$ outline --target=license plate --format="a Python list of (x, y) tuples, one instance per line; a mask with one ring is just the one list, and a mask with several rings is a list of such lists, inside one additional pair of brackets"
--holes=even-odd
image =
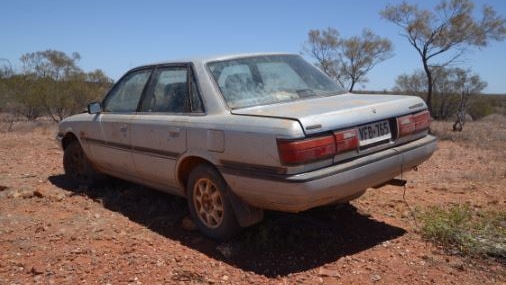
[(384, 140), (391, 138), (391, 133), (389, 125), (388, 120), (383, 120), (385, 121), (381, 121), (361, 126), (358, 128), (360, 140), (359, 143), (360, 146), (363, 146), (375, 143)]

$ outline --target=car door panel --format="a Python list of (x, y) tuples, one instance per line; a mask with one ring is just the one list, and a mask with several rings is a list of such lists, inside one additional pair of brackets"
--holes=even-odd
[(85, 138), (89, 146), (92, 160), (96, 167), (108, 173), (119, 175), (122, 177), (135, 176), (137, 175), (132, 157), (131, 148), (131, 130), (130, 123), (135, 115), (142, 95), (146, 87), (153, 69), (146, 68), (141, 70), (135, 70), (125, 75), (111, 90), (104, 100), (102, 108), (102, 112), (98, 113), (90, 126), (89, 134)]
[(131, 122), (132, 139), (131, 143), (132, 147), (132, 155), (136, 170), (138, 175), (144, 179), (174, 187), (178, 187), (175, 173), (175, 169), (178, 157), (186, 151), (187, 141), (186, 126), (186, 122), (182, 121), (180, 117), (176, 115), (139, 115)]
[(134, 115), (118, 114), (99, 114), (96, 123), (98, 131), (89, 133), (99, 134), (97, 137), (86, 137), (94, 160), (98, 167), (106, 169), (110, 172), (120, 173), (123, 175), (131, 175), (135, 173), (135, 169), (133, 163), (130, 144), (130, 122), (133, 116)]
[(186, 130), (188, 114), (188, 104), (189, 84), (188, 67), (184, 65), (160, 67), (155, 73), (153, 81), (141, 103), (141, 109), (131, 124), (132, 138), (131, 142), (133, 153), (133, 159), (137, 174), (144, 179), (173, 188), (179, 188), (176, 176), (176, 168), (177, 158), (187, 150), (187, 137)]

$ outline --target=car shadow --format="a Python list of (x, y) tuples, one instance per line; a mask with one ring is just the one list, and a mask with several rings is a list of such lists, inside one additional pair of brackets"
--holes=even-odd
[(260, 223), (245, 230), (241, 235), (226, 243), (217, 242), (206, 238), (197, 231), (183, 230), (182, 222), (188, 215), (186, 200), (122, 180), (111, 178), (101, 185), (90, 187), (77, 187), (68, 181), (63, 174), (49, 177), (49, 181), (56, 186), (72, 192), (72, 195), (84, 195), (102, 204), (105, 208), (119, 213), (159, 234), (199, 251), (215, 259), (239, 268), (269, 277), (283, 276), (312, 269), (373, 247), (386, 241), (394, 239), (405, 234), (406, 230), (373, 219), (366, 214), (361, 214), (353, 205), (331, 206), (318, 208), (297, 214), (291, 214), (266, 211), (265, 219)]

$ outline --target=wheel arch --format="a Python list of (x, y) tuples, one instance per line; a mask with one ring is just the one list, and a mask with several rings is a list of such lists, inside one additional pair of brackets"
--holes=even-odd
[(215, 165), (209, 160), (200, 156), (192, 155), (183, 158), (179, 163), (177, 168), (177, 172), (176, 174), (177, 180), (183, 188), (185, 194), (187, 191), (187, 185), (191, 171), (201, 164), (206, 164), (217, 169)]
[[(262, 209), (250, 205), (235, 194), (228, 185), (228, 198), (229, 198), (236, 217), (241, 227), (246, 227), (259, 222), (263, 219), (264, 214)], [(187, 156), (178, 165), (177, 177), (178, 181), (183, 187), (185, 195), (187, 195), (187, 186), (190, 174), (197, 166), (204, 164), (215, 169), (218, 174), (222, 176), (225, 183), (227, 183), (219, 169), (211, 160), (198, 156)]]
[(79, 140), (75, 134), (71, 132), (67, 132), (64, 136), (62, 140), (61, 141), (62, 146), (63, 150), (65, 150), (67, 146), (71, 144), (72, 142), (76, 142), (80, 143)]

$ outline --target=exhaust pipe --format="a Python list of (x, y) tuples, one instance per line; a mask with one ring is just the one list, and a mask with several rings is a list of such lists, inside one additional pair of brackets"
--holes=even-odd
[(394, 178), (390, 180), (379, 185), (375, 186), (372, 187), (376, 189), (377, 189), (382, 187), (386, 185), (389, 185), (403, 187), (407, 184), (407, 181), (403, 179), (400, 179)]
[(386, 184), (394, 186), (404, 187), (407, 183), (407, 180), (394, 178), (395, 179), (389, 180), (391, 181), (386, 182)]

